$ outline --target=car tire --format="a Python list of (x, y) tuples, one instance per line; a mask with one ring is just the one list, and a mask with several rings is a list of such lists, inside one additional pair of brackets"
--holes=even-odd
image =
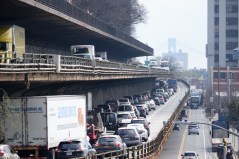
[(190, 135), (190, 133), (187, 134)]
[(198, 134), (199, 136), (199, 133)]

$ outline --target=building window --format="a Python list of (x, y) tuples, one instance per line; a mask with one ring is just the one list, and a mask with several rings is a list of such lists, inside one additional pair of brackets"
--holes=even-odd
[(226, 45), (226, 50), (232, 50), (238, 47), (238, 42), (227, 42)]
[(216, 79), (218, 79), (218, 72), (214, 72), (213, 74), (213, 78)]
[(236, 5), (227, 5), (226, 10), (227, 13), (238, 13), (238, 6)]
[(215, 5), (214, 8), (214, 13), (219, 13), (219, 5)]
[(214, 25), (219, 25), (219, 17), (215, 17), (214, 20)]
[(219, 42), (215, 42), (214, 45), (214, 50), (219, 50)]
[(219, 55), (218, 54), (214, 54), (214, 62), (219, 62)]
[(236, 17), (226, 17), (226, 24), (229, 25), (233, 25), (237, 26), (238, 24), (238, 18)]
[(227, 76), (226, 72), (220, 72), (220, 79), (226, 79), (226, 74)]
[(238, 30), (226, 30), (226, 37), (238, 37)]
[(218, 29), (215, 29), (214, 36), (215, 38), (219, 38), (219, 33)]
[(233, 54), (226, 54), (226, 62), (233, 62), (234, 61), (233, 58)]

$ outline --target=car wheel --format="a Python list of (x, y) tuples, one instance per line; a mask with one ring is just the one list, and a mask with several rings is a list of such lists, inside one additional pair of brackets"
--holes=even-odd
[(199, 136), (199, 133), (198, 134)]
[(190, 133), (187, 134), (190, 135)]
[(148, 138), (145, 138), (144, 141), (147, 142), (148, 140)]

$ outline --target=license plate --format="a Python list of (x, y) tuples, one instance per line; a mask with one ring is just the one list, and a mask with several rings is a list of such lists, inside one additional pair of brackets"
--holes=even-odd
[(111, 146), (104, 146), (104, 148), (109, 148)]
[(131, 138), (124, 138), (125, 140), (129, 140)]
[(66, 155), (72, 155), (72, 152), (66, 152)]
[(109, 125), (112, 125), (112, 123), (109, 123)]

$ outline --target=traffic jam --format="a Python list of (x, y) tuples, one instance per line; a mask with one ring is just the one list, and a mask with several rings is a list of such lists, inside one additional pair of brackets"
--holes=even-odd
[[(97, 154), (105, 153), (110, 151), (123, 150), (127, 147), (136, 146), (148, 141), (150, 134), (150, 122), (146, 121), (150, 111), (154, 111), (155, 110), (162, 105), (164, 105), (168, 99), (176, 93), (177, 89), (177, 85), (176, 80), (170, 80), (166, 81), (160, 80), (156, 80), (154, 88), (150, 91), (135, 95), (129, 96), (131, 95), (124, 96), (118, 100), (114, 99), (107, 100), (104, 104), (101, 104), (96, 107), (92, 116), (88, 115), (89, 120), (87, 126), (87, 135), (89, 136), (90, 142), (93, 146)], [(93, 122), (92, 121), (93, 116), (97, 116), (98, 113), (101, 116), (97, 119), (101, 119), (103, 123), (103, 130), (100, 130), (95, 127), (94, 128), (94, 124), (88, 124)]]
[(177, 92), (177, 81), (170, 79), (166, 80), (156, 79), (154, 88), (147, 92), (131, 95), (126, 95), (118, 99), (110, 99), (99, 105), (89, 112), (86, 111), (86, 95), (46, 96), (37, 96), (17, 98), (12, 98), (8, 100), (12, 106), (11, 111), (11, 115), (6, 116), (5, 125), (6, 127), (4, 144), (0, 144), (0, 158), (23, 159), (31, 159), (35, 158), (48, 159), (55, 159), (77, 158), (93, 156), (97, 156), (97, 158), (103, 158), (111, 156), (118, 156), (120, 151), (124, 153), (119, 156), (129, 158), (128, 149), (134, 146), (138, 146), (150, 141), (150, 136), (151, 132), (150, 127), (150, 122), (146, 119), (150, 112), (155, 110), (166, 103), (169, 98)]

